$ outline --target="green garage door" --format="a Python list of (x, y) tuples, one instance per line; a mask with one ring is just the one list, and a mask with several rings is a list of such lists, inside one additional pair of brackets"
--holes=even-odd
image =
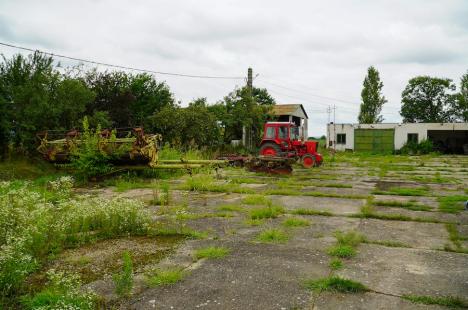
[(354, 150), (357, 151), (368, 152), (385, 153), (394, 152), (394, 129), (354, 129)]

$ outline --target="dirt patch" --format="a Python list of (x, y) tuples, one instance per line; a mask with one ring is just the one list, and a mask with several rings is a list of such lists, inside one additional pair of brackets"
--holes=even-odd
[(131, 253), (134, 269), (137, 272), (146, 265), (156, 263), (174, 251), (175, 247), (184, 239), (178, 236), (167, 236), (151, 238), (147, 237), (132, 237), (106, 240), (102, 241), (75, 249), (66, 250), (39, 272), (33, 275), (30, 280), (33, 286), (41, 286), (46, 283), (45, 272), (50, 269), (62, 270), (79, 274), (83, 283), (89, 283), (110, 276), (122, 267), (122, 254), (127, 251)]

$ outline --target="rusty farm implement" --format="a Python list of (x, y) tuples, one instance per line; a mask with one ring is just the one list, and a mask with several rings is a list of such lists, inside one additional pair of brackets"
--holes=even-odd
[[(130, 170), (155, 169), (189, 169), (198, 168), (209, 166), (218, 167), (226, 162), (222, 160), (188, 160), (183, 158), (177, 159), (160, 159), (159, 154), (162, 143), (162, 136), (159, 134), (146, 134), (142, 128), (138, 127), (136, 128), (126, 128), (110, 130), (106, 129), (99, 132), (95, 143), (100, 152), (111, 157), (110, 162), (116, 167), (115, 171)], [(76, 155), (80, 147), (84, 142), (86, 133), (80, 132), (76, 130), (66, 132), (62, 131), (45, 131), (37, 134), (39, 145), (36, 150), (42, 154), (43, 158), (52, 163), (65, 165), (71, 161), (72, 157)]]

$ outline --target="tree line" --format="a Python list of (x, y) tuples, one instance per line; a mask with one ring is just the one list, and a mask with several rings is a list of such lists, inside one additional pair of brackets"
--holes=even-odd
[(235, 89), (222, 100), (210, 105), (205, 98), (199, 98), (192, 101), (184, 108), (175, 99), (168, 85), (164, 82), (157, 81), (151, 74), (133, 74), (123, 71), (107, 71), (103, 72), (93, 69), (85, 71), (82, 67), (61, 68), (55, 65), (53, 59), (38, 52), (25, 56), (20, 54), (7, 58), (3, 55), (0, 64), (0, 156), (9, 151), (31, 152), (36, 146), (36, 133), (46, 130), (61, 130), (80, 129), (84, 117), (86, 116), (91, 127), (116, 128), (143, 126), (147, 132), (161, 133), (165, 141), (177, 146), (185, 147), (190, 145), (199, 147), (208, 146), (219, 146), (234, 139), (240, 139), (243, 125), (251, 129), (258, 140), (264, 122), (270, 117), (269, 110), (276, 102), (266, 89), (241, 87)]
[[(461, 77), (459, 91), (451, 79), (426, 76), (418, 76), (410, 79), (402, 93), (401, 98), (402, 105), (400, 112), (404, 123), (431, 123), (454, 122), (468, 122), (468, 71)], [(380, 114), (383, 106), (387, 101), (385, 97), (382, 93), (383, 83), (380, 79), (379, 73), (377, 69), (371, 66), (368, 71), (363, 83), (363, 88), (361, 94), (361, 101), (358, 122), (363, 124), (378, 123), (382, 122), (383, 118)]]

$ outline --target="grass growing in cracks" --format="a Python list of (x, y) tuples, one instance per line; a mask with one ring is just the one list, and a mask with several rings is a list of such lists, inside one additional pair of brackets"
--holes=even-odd
[(346, 245), (342, 245), (338, 244), (329, 248), (327, 253), (332, 256), (335, 256), (341, 258), (350, 258), (356, 255), (356, 251), (352, 246)]
[(368, 288), (362, 284), (358, 282), (336, 276), (331, 276), (333, 277), (322, 278), (315, 280), (308, 280), (304, 282), (305, 287), (311, 290), (318, 291), (318, 292), (327, 291), (337, 292), (344, 293), (357, 293), (364, 292), (368, 291)]
[(464, 207), (463, 202), (468, 201), (468, 195), (454, 195), (450, 196), (438, 197), (439, 206), (439, 210), (442, 212), (451, 213), (458, 213), (464, 210)]
[(452, 308), (468, 308), (468, 303), (464, 300), (460, 298), (452, 296), (440, 296), (442, 297), (436, 296), (437, 297), (430, 296), (408, 295), (404, 295), (402, 298), (410, 301), (414, 303), (418, 303), (428, 305), (440, 305)]
[(468, 253), (468, 249), (463, 247), (461, 242), (460, 241), (465, 239), (467, 238), (462, 238), (459, 234), (456, 224), (446, 224), (446, 229), (449, 235), (450, 240), (454, 246), (453, 248), (451, 245), (445, 245), (444, 250), (452, 252), (467, 253)]
[(332, 270), (338, 270), (343, 268), (343, 262), (338, 258), (334, 258), (330, 261), (329, 266)]
[(373, 205), (380, 206), (385, 206), (398, 208), (402, 208), (414, 211), (430, 211), (433, 209), (432, 208), (426, 205), (420, 204), (414, 202), (388, 201), (374, 201)]
[(302, 209), (297, 209), (290, 212), (291, 214), (302, 215), (311, 215), (328, 216), (333, 216), (333, 213), (332, 213), (328, 211), (323, 211), (308, 209), (300, 208)]
[(256, 239), (258, 242), (267, 243), (282, 243), (286, 242), (289, 238), (289, 237), (284, 231), (277, 229), (268, 229), (263, 231), (258, 235)]
[(284, 209), (282, 206), (274, 205), (269, 205), (269, 206), (261, 208), (257, 208), (250, 210), (249, 214), (251, 219), (254, 220), (264, 219), (271, 218), (276, 218), (280, 215), (284, 213)]
[(282, 224), (286, 227), (302, 227), (309, 226), (311, 222), (305, 219), (293, 217), (291, 217), (286, 219), (285, 219)]
[(337, 240), (337, 245), (333, 246), (328, 249), (328, 253), (329, 255), (341, 258), (348, 258), (352, 257), (356, 255), (356, 251), (355, 247), (356, 247), (366, 239), (362, 235), (358, 233), (353, 231), (349, 231), (345, 233), (340, 231), (335, 232), (335, 237)]
[(180, 268), (170, 268), (172, 269), (163, 270), (157, 269), (152, 271), (147, 275), (146, 282), (148, 286), (153, 287), (175, 284), (183, 278), (184, 274), (183, 270)]
[(242, 199), (242, 203), (249, 205), (270, 205), (271, 203), (271, 199), (263, 195), (255, 194), (253, 195), (249, 195)]
[(417, 217), (412, 217), (401, 214), (385, 214), (375, 213), (373, 204), (368, 202), (367, 204), (361, 207), (361, 213), (357, 214), (350, 215), (350, 217), (361, 218), (370, 218), (383, 220), (402, 221), (409, 221), (429, 223), (442, 223), (444, 222), (435, 218)]
[(426, 188), (409, 188), (393, 187), (386, 190), (388, 191), (376, 190), (375, 190), (370, 193), (377, 195), (390, 195), (409, 196), (430, 196), (430, 194), (427, 190)]
[(226, 204), (218, 207), (219, 212), (220, 211), (231, 212), (242, 212), (244, 210), (242, 206), (237, 204)]
[(206, 258), (213, 259), (217, 259), (222, 258), (229, 254), (230, 250), (226, 248), (222, 247), (217, 247), (211, 246), (213, 247), (209, 247), (196, 250), (195, 254), (195, 258), (198, 259)]

